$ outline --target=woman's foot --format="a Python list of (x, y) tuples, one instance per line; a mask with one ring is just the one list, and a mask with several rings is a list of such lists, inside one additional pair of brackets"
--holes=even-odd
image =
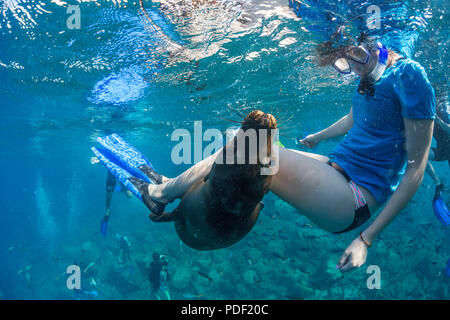
[(170, 179), (158, 173), (151, 167), (147, 165), (143, 165), (139, 167), (139, 170), (143, 172), (147, 177), (149, 177), (151, 181), (155, 184), (160, 184)]
[(158, 216), (164, 213), (164, 209), (167, 203), (168, 202), (164, 203), (154, 199), (150, 195), (149, 190), (149, 186), (153, 186), (153, 185), (135, 177), (132, 177), (128, 180), (134, 185), (141, 195), (142, 200), (143, 202), (147, 207), (154, 215)]
[[(166, 192), (165, 193), (167, 184), (164, 182), (160, 184), (148, 184), (147, 188), (149, 196), (154, 200), (159, 202), (162, 203), (167, 204), (173, 201), (175, 199), (171, 199), (167, 197)], [(165, 180), (169, 182), (170, 179)]]
[(174, 221), (176, 218), (174, 213), (164, 212), (165, 206), (171, 201), (166, 201), (164, 198), (160, 197), (156, 200), (154, 195), (151, 196), (151, 187), (159, 187), (159, 189), (163, 189), (161, 187), (162, 185), (151, 184), (144, 181), (138, 178), (132, 177), (129, 180), (138, 190), (140, 192), (142, 199), (144, 203), (151, 212), (148, 217), (154, 222), (167, 222)]

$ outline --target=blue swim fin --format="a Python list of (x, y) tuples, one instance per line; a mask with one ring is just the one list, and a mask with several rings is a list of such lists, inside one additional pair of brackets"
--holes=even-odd
[(447, 263), (446, 270), (445, 268), (445, 273), (449, 278), (450, 276), (450, 258)]
[(150, 161), (137, 150), (116, 134), (113, 134), (105, 137), (98, 137), (97, 140), (103, 147), (109, 151), (109, 152), (118, 163), (121, 166), (136, 177), (149, 183), (152, 183), (148, 176), (143, 173), (138, 167), (144, 166), (148, 166), (154, 170), (154, 169)]
[(92, 147), (91, 149), (103, 165), (107, 168), (109, 172), (129, 190), (137, 197), (142, 201), (142, 197), (140, 193), (137, 189), (128, 179), (134, 176), (134, 175), (123, 168), (121, 164), (109, 150), (104, 148), (100, 148)]
[(101, 232), (103, 236), (106, 236), (108, 228), (108, 216), (104, 216), (101, 222)]
[(120, 183), (118, 184), (116, 184), (114, 188), (114, 191), (118, 193), (122, 192), (122, 188)]
[(442, 198), (441, 193), (442, 187), (443, 189), (443, 184), (440, 184), (440, 185), (436, 187), (436, 191), (433, 200), (433, 209), (436, 216), (439, 221), (445, 226), (446, 226), (450, 225), (450, 215), (449, 210), (445, 202)]
[(163, 212), (165, 205), (152, 199), (146, 191), (149, 183), (154, 183), (158, 184), (162, 182), (162, 176), (157, 173), (149, 161), (142, 154), (116, 134), (97, 138), (97, 141), (103, 146), (98, 148), (94, 147), (91, 149), (100, 161), (122, 185), (133, 193), (137, 197), (152, 211), (153, 215), (159, 217)]

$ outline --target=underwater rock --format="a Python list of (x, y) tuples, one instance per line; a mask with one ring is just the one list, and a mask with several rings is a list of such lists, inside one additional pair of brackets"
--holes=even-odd
[(195, 268), (199, 270), (199, 272), (206, 274), (208, 274), (211, 268), (210, 269), (208, 261), (202, 260), (197, 260), (195, 263)]
[(301, 300), (311, 298), (315, 298), (314, 295), (315, 291), (311, 288), (302, 284), (296, 284), (294, 289), (290, 289), (287, 295), (286, 296), (287, 299), (296, 300)]
[(175, 273), (171, 282), (172, 287), (178, 290), (186, 290), (190, 289), (191, 275), (191, 274), (187, 269), (183, 268), (178, 268), (175, 272)]
[(398, 268), (401, 268), (403, 264), (403, 260), (405, 260), (401, 258), (401, 256), (396, 253), (391, 251), (389, 254), (388, 259), (390, 265), (395, 266)]
[(436, 295), (438, 299), (448, 299), (449, 297), (448, 287), (444, 285), (439, 285), (436, 291)]
[(429, 258), (430, 257), (426, 256), (418, 263), (417, 263), (415, 268), (416, 274), (420, 279), (426, 278), (427, 275), (431, 273), (430, 268), (430, 263)]
[(81, 249), (83, 252), (87, 252), (91, 251), (93, 245), (92, 244), (90, 241), (85, 241), (82, 245)]
[(217, 281), (221, 280), (221, 276), (219, 272), (215, 269), (211, 270), (208, 274), (208, 275), (212, 280), (213, 281)]
[(359, 296), (359, 291), (354, 289), (346, 288), (344, 288), (343, 291), (343, 299), (348, 300), (353, 300), (358, 298)]
[(321, 290), (317, 289), (315, 290), (314, 291), (314, 298), (320, 300), (327, 299), (328, 297), (328, 291), (326, 290)]
[(235, 290), (236, 290), (235, 295), (241, 299), (247, 299), (252, 296), (251, 295), (245, 286), (241, 283), (236, 285)]
[(209, 275), (208, 273), (197, 270), (197, 272), (203, 279), (207, 279), (208, 281), (212, 282), (213, 280)]
[(327, 273), (325, 273), (318, 271), (311, 278), (311, 283), (314, 288), (321, 289), (325, 290), (331, 287), (344, 278), (344, 275), (339, 272), (339, 275), (332, 275), (326, 272)]
[(253, 284), (257, 281), (254, 280), (257, 279), (257, 275), (256, 275), (255, 271), (251, 270), (247, 270), (244, 274), (243, 277), (244, 281), (248, 284)]
[(272, 259), (276, 259), (280, 257), (284, 257), (283, 253), (284, 251), (284, 247), (283, 242), (276, 240), (271, 240), (273, 241), (269, 241), (265, 250), (265, 252), (270, 253), (270, 258)]
[(147, 276), (149, 271), (148, 272), (147, 265), (148, 267), (149, 263), (147, 263), (143, 260), (135, 259), (135, 264), (137, 268), (137, 269), (142, 276)]
[(337, 269), (336, 270), (336, 265), (339, 259), (339, 257), (330, 257), (327, 262), (327, 269), (326, 267), (327, 278), (334, 280), (338, 279), (342, 277), (342, 273)]
[(273, 251), (271, 255), (272, 257), (283, 260), (284, 262), (287, 258), (282, 252), (274, 251)]
[(290, 208), (293, 208), (283, 200), (279, 199), (276, 199), (274, 202), (273, 206), (277, 209), (281, 209), (283, 211), (281, 212), (286, 212), (287, 210), (291, 209), (290, 211), (294, 210)]
[(262, 254), (261, 251), (255, 248), (251, 248), (253, 249), (248, 250), (248, 257), (253, 261), (258, 262), (262, 258)]
[(321, 238), (325, 236), (329, 236), (326, 232), (318, 228), (306, 228), (305, 227), (304, 232), (302, 235), (304, 239), (308, 240), (312, 240), (316, 241)]
[[(421, 284), (420, 285), (420, 280), (415, 276), (410, 276), (407, 282), (401, 284), (400, 283), (398, 288), (399, 290), (403, 289), (409, 295), (415, 297), (415, 293), (419, 291), (423, 288)], [(393, 297), (398, 299), (399, 297), (397, 294), (396, 297)]]
[(308, 274), (305, 273), (299, 270), (294, 270), (293, 276), (293, 280), (295, 283), (306, 284), (309, 282), (309, 278)]
[(340, 300), (344, 299), (344, 289), (342, 287), (338, 286), (334, 287), (333, 286), (330, 290), (330, 298), (334, 300)]

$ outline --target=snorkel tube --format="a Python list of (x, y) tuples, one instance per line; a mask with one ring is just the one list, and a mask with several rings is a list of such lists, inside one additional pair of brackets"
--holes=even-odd
[(446, 276), (450, 277), (450, 258), (447, 263), (447, 265), (445, 271)]
[(380, 79), (386, 69), (387, 65), (388, 55), (388, 50), (385, 46), (378, 42), (377, 43), (377, 48), (379, 52), (378, 56), (378, 60), (376, 65), (372, 71), (367, 75), (362, 78), (359, 84), (357, 91), (362, 95), (368, 94), (370, 96), (374, 96), (375, 90), (374, 83)]
[(380, 43), (378, 41), (377, 46), (379, 51), (378, 60), (377, 64), (367, 77), (371, 79), (374, 83), (375, 82), (380, 79), (386, 68), (388, 56), (388, 51), (386, 47)]

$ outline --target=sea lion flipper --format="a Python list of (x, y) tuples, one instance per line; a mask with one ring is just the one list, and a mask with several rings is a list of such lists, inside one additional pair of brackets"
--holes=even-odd
[(177, 210), (175, 210), (171, 212), (163, 212), (162, 214), (158, 215), (153, 213), (153, 212), (149, 214), (149, 218), (154, 222), (169, 222), (174, 221), (176, 220), (176, 216), (175, 211)]

